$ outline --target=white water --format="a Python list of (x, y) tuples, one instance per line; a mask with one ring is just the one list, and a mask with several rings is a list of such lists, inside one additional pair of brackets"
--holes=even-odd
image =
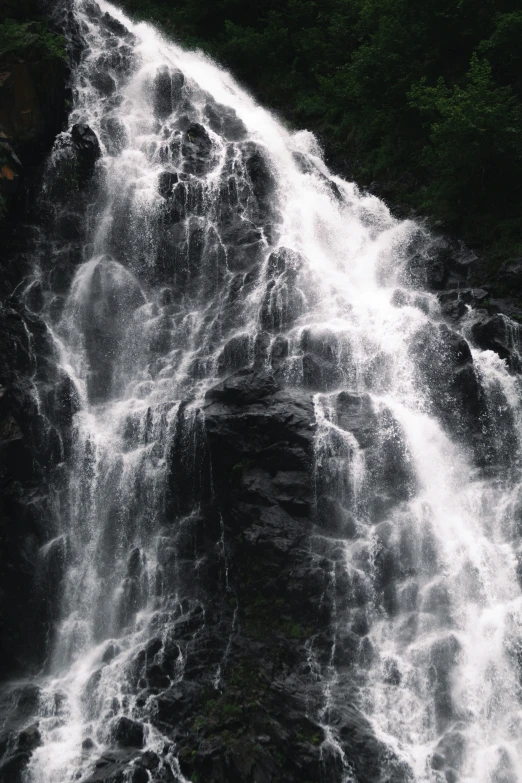
[[(411, 347), (422, 333), (436, 331), (440, 315), (435, 297), (406, 292), (408, 304), (396, 306), (395, 291), (408, 285), (404, 272), (414, 243), (428, 254), (431, 240), (414, 223), (394, 221), (383, 203), (327, 172), (313, 137), (306, 132), (292, 134), (237, 86), (228, 74), (200, 54), (183, 51), (146, 24), (135, 25), (108, 3), (99, 4), (135, 34), (133, 41), (102, 34), (97, 17), (78, 1), (76, 11), (89, 47), (76, 75), (77, 95), (70, 122), (86, 122), (102, 140), (103, 158), (98, 162), (99, 192), (90, 210), (90, 228), (83, 265), (77, 270), (59, 322), (49, 320), (66, 369), (72, 375), (82, 403), (75, 420), (74, 450), (58, 515), (69, 561), (50, 673), (43, 684), (40, 725), (44, 744), (34, 752), (27, 774), (29, 783), (65, 783), (87, 777), (100, 753), (111, 744), (110, 726), (118, 715), (138, 716), (146, 726), (146, 746), (158, 750), (166, 741), (148, 721), (128, 676), (133, 656), (155, 635), (165, 640), (183, 609), (174, 590), (164, 588), (161, 555), (166, 508), (169, 450), (180, 424), (180, 401), (189, 399), (187, 418), (194, 423), (204, 392), (218, 380), (224, 345), (232, 338), (244, 335), (250, 360), (266, 306), (290, 343), (282, 372), (291, 385), (303, 383), (303, 337), (333, 348), (337, 375), (329, 387), (316, 393), (318, 469), (333, 472), (344, 510), (355, 520), (355, 535), (340, 532), (347, 578), (357, 576), (366, 587), (369, 661), (352, 667), (361, 706), (379, 737), (413, 768), (415, 781), (448, 781), (457, 767), (462, 783), (514, 783), (522, 780), (522, 716), (517, 654), (520, 643), (522, 598), (516, 574), (517, 522), (522, 425), (519, 384), (496, 354), (474, 350), (473, 359), (494, 420), (499, 405), (511, 413), (514, 446), (503, 467), (486, 473), (474, 466), (470, 445), (439, 418)], [(341, 389), (369, 394), (383, 430), (393, 422), (391, 438), (412, 476), (410, 493), (374, 516), (367, 501), (376, 488), (357, 439), (338, 423), (334, 400)], [(181, 115), (206, 125), (212, 144), (212, 165), (189, 182), (202, 182), (201, 198), (177, 234), (160, 228), (165, 199), (157, 192), (161, 172), (180, 170)], [(250, 252), (254, 271), (240, 286), (239, 304), (227, 311), (237, 275), (250, 273), (247, 261), (233, 257), (223, 236), (223, 186), (240, 217), (262, 226), (262, 238)], [(259, 146), (275, 181), (268, 217), (258, 216), (244, 156), (247, 141)], [(163, 67), (184, 73), (183, 104), (158, 120), (153, 111), (154, 79)], [(247, 129), (246, 140), (230, 141), (210, 129), (204, 110), (209, 97), (233, 110)], [(325, 707), (321, 716), (330, 742), (343, 753), (327, 711), (345, 699), (346, 674), (335, 657), (325, 674)], [(97, 58), (114, 50), (129, 47), (130, 70), (123, 74), (110, 69), (116, 85), (108, 98), (94, 86)], [(388, 546), (401, 566), (393, 578), (394, 611), (383, 609), (376, 572), (379, 555)], [(268, 256), (278, 246), (300, 254), (293, 279), (281, 274), (267, 298)], [(187, 261), (173, 259), (173, 247), (193, 242), (198, 229), (204, 241)], [(340, 608), (336, 619), (341, 635), (352, 619)], [(166, 758), (177, 780), (181, 779), (173, 747)], [(487, 433), (502, 451), (502, 433)], [(283, 323), (281, 313), (290, 307), (295, 316)], [(193, 510), (199, 501), (195, 468)], [(170, 680), (183, 677), (183, 659)], [(343, 758), (346, 780), (350, 779), (350, 759)], [(445, 756), (447, 775), (433, 755)]]

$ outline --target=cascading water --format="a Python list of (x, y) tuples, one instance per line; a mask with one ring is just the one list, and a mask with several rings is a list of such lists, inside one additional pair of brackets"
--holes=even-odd
[[(57, 534), (67, 561), (60, 612), (48, 670), (41, 684), (38, 724), (42, 740), (25, 771), (27, 783), (54, 783), (88, 779), (103, 751), (116, 743), (147, 748), (162, 758), (143, 780), (183, 780), (174, 744), (157, 726), (154, 697), (140, 698), (139, 661), (155, 662), (157, 688), (168, 688), (186, 677), (182, 638), (211, 609), (202, 602), (198, 582), (201, 563), (181, 548), (174, 551), (163, 532), (167, 516), (181, 530), (198, 525), (198, 509), (213, 489), (200, 428), (205, 392), (236, 369), (251, 365), (272, 371), (286, 387), (314, 390), (316, 514), (328, 521), (311, 536), (311, 549), (329, 563), (333, 642), (326, 658), (317, 652), (312, 629), (307, 644), (312, 679), (321, 682), (323, 704), (313, 717), (325, 728), (324, 746), (341, 760), (324, 779), (362, 782), (343, 746), (342, 709), (347, 700), (355, 703), (390, 754), (390, 774), (383, 768), (381, 780), (492, 783), (522, 782), (522, 714), (518, 671), (522, 604), (517, 569), (521, 428), (520, 383), (496, 354), (469, 348), (466, 339), (446, 326), (436, 297), (414, 291), (409, 285), (412, 259), (427, 258), (435, 242), (413, 223), (393, 220), (383, 203), (327, 172), (311, 134), (288, 132), (212, 62), (166, 41), (148, 25), (134, 25), (110, 4), (78, 0), (74, 10), (86, 46), (76, 72), (71, 124), (90, 126), (102, 143), (89, 194), (82, 262), (63, 286), (41, 260), (38, 274), (47, 281), (43, 314), (78, 394), (71, 453), (64, 465), (56, 506)], [(70, 134), (61, 135), (49, 163), (46, 187), (50, 195), (70, 169)], [(209, 677), (217, 689), (237, 624), (236, 611), (222, 621), (228, 643), (207, 660)], [(215, 553), (229, 590), (223, 520), (216, 534)], [(58, 255), (68, 209), (57, 209)], [(470, 307), (461, 330), (469, 335), (476, 316)], [(173, 666), (161, 665), (169, 646)], [(179, 587), (193, 581), (189, 598)]]

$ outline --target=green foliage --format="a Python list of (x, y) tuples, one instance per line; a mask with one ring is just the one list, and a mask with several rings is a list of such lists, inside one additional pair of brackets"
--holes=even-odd
[(427, 0), (421, 4), (408, 0), (256, 0), (252, 3), (226, 0), (120, 0), (129, 11), (160, 24), (166, 32), (189, 46), (199, 46), (225, 64), (264, 102), (282, 113), (290, 123), (313, 130), (323, 142), (330, 162), (365, 186), (375, 182), (397, 208), (420, 211), (449, 228), (496, 260), (522, 251), (522, 46), (522, 12), (515, 0), (493, 0), (478, 4), (473, 0)]
[(23, 23), (13, 20), (7, 19), (0, 26), (0, 56), (9, 55), (16, 55), (22, 57), (30, 55), (47, 59), (66, 59), (66, 54), (63, 37), (49, 31), (45, 22), (33, 21)]
[[(429, 144), (424, 147), (423, 154), (426, 167), (431, 172), (432, 183), (427, 192), (427, 203), (435, 204), (439, 213), (449, 220), (452, 214), (444, 215), (444, 210), (460, 203), (464, 203), (471, 214), (490, 207), (496, 210), (505, 206), (503, 189), (507, 184), (510, 194), (520, 190), (519, 176), (522, 162), (522, 106), (510, 87), (496, 86), (489, 62), (474, 53), (463, 86), (455, 85), (448, 87), (443, 78), (439, 78), (435, 86), (428, 86), (425, 77), (410, 90), (411, 104), (429, 119)], [(491, 203), (499, 198), (501, 203)]]

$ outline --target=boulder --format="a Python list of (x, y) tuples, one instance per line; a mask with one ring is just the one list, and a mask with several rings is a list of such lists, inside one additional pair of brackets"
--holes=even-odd
[(101, 154), (100, 146), (96, 134), (88, 125), (81, 123), (77, 123), (72, 126), (71, 135), (73, 146), (78, 155), (79, 159), (87, 164), (93, 165)]
[(116, 83), (113, 77), (104, 69), (98, 67), (90, 76), (91, 83), (102, 95), (107, 96), (111, 95), (116, 90)]
[(241, 141), (247, 136), (247, 130), (243, 122), (237, 116), (236, 112), (231, 108), (217, 103), (210, 99), (205, 106), (204, 113), (211, 129), (216, 133), (222, 136), (229, 141)]
[(72, 145), (78, 161), (78, 182), (80, 186), (84, 186), (90, 179), (94, 172), (96, 162), (101, 155), (101, 151), (98, 139), (94, 131), (88, 125), (81, 123), (76, 123), (71, 130), (71, 135)]
[(134, 37), (126, 27), (120, 21), (113, 17), (106, 11), (100, 19), (102, 28), (116, 36), (128, 39), (133, 39)]
[(144, 741), (144, 728), (141, 724), (124, 716), (121, 716), (115, 720), (111, 728), (111, 733), (114, 740), (121, 748), (139, 748), (143, 747)]
[(511, 366), (517, 371), (522, 368), (521, 356), (522, 352), (522, 341), (520, 325), (512, 321), (504, 315), (499, 313), (492, 316), (484, 316), (474, 323), (471, 329), (472, 338), (481, 349), (494, 351)]

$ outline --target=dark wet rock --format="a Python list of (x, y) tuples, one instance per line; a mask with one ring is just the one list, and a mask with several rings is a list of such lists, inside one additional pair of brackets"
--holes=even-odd
[(160, 119), (165, 119), (171, 115), (177, 108), (182, 100), (183, 90), (185, 79), (182, 73), (176, 70), (172, 71), (163, 66), (158, 72), (155, 78), (153, 88), (153, 103), (155, 115)]
[(27, 752), (19, 752), (1, 761), (0, 762), (0, 779), (2, 780), (9, 781), (9, 783), (23, 783), (24, 777), (24, 771), (28, 764), (30, 759), (30, 754)]
[(445, 729), (456, 716), (453, 698), (452, 679), (452, 672), (458, 660), (461, 647), (457, 638), (450, 634), (434, 642), (430, 650), (430, 665), (431, 685), (434, 695), (437, 723), (439, 730)]
[[(295, 567), (304, 568), (305, 550), (299, 549), (310, 514), (311, 486), (311, 447), (313, 432), (313, 405), (306, 394), (300, 403), (283, 392), (270, 375), (243, 369), (208, 392), (204, 415), (205, 427), (208, 433), (214, 485), (224, 525), (229, 573), (234, 575), (233, 594), (242, 595), (239, 608), (243, 630), (230, 650), (227, 665), (222, 675), (227, 686), (222, 696), (219, 691), (210, 699), (195, 681), (187, 692), (187, 681), (157, 697), (157, 719), (164, 725), (184, 725), (190, 730), (180, 742), (180, 762), (185, 774), (238, 776), (245, 779), (272, 780), (281, 776), (281, 763), (274, 755), (283, 737), (302, 735), (303, 752), (295, 754), (284, 779), (297, 780), (305, 773), (315, 780), (313, 768), (320, 769), (318, 746), (321, 740), (321, 729), (312, 722), (299, 728), (299, 721), (280, 706), (285, 700), (303, 698), (295, 695), (295, 682), (286, 693), (284, 672), (265, 674), (284, 648), (299, 650), (307, 633), (302, 616), (298, 621), (296, 613), (308, 600), (312, 611), (314, 589), (319, 597), (319, 587), (312, 588), (304, 573), (300, 592), (294, 597), (286, 589), (289, 552)], [(305, 468), (301, 471), (277, 470), (274, 463), (285, 451)], [(201, 637), (199, 643), (185, 653), (190, 671), (199, 670), (199, 664), (190, 658), (199, 655), (203, 641)], [(266, 605), (253, 607), (259, 595), (256, 586), (258, 578), (264, 578)], [(270, 607), (277, 598), (280, 602), (277, 617)], [(251, 437), (245, 437), (244, 423), (248, 420)], [(276, 429), (279, 441), (275, 452), (272, 448)], [(261, 743), (254, 739), (261, 734), (267, 739)]]
[[(470, 283), (476, 264), (477, 258), (472, 252), (460, 244), (451, 242), (442, 238), (438, 238), (426, 249), (421, 231), (418, 236), (414, 236), (412, 243), (412, 252), (406, 267), (406, 276), (408, 283), (418, 288), (439, 291), (458, 287), (465, 288)], [(417, 251), (416, 246), (422, 248)]]
[(291, 514), (298, 517), (309, 517), (312, 509), (313, 496), (310, 485), (309, 476), (306, 472), (290, 471), (280, 471), (273, 477), (273, 488), (274, 496), (280, 505)]
[(212, 142), (205, 128), (200, 124), (196, 123), (192, 123), (184, 133), (181, 151), (182, 151), (184, 172), (200, 176), (208, 172), (212, 166), (213, 162), (212, 154)]
[(40, 552), (36, 572), (36, 577), (39, 588), (47, 596), (51, 606), (56, 607), (58, 602), (59, 592), (61, 586), (67, 563), (67, 540), (65, 536), (60, 536), (44, 546)]
[(106, 12), (101, 18), (101, 24), (103, 28), (111, 33), (120, 37), (127, 38), (133, 38), (133, 36), (127, 28), (118, 20)]
[(24, 300), (26, 305), (32, 313), (41, 313), (45, 303), (45, 295), (41, 280), (34, 280), (27, 288), (24, 294)]
[(41, 734), (36, 723), (20, 732), (18, 736), (18, 747), (20, 751), (32, 751), (41, 744)]
[(441, 311), (443, 315), (449, 318), (454, 321), (457, 321), (467, 314), (468, 308), (464, 302), (460, 299), (446, 301), (441, 307)]
[[(28, 726), (26, 725), (19, 731), (19, 726), (24, 710), (20, 710), (20, 704), (13, 710), (13, 701), (7, 703), (8, 710), (3, 715), (3, 725), (7, 725), (7, 729), (0, 730), (0, 780), (12, 783), (21, 783), (25, 778), (24, 772), (33, 752), (41, 743), (41, 735), (37, 723)], [(20, 698), (22, 694), (13, 692), (10, 697)], [(0, 701), (4, 700), (0, 695)]]
[(120, 746), (125, 748), (132, 747), (141, 748), (144, 743), (144, 730), (142, 724), (139, 723), (126, 717), (121, 717), (116, 720), (111, 729), (111, 733), (116, 743)]
[(342, 378), (342, 371), (340, 365), (340, 353), (336, 335), (328, 330), (318, 331), (314, 329), (305, 329), (301, 334), (302, 367), (303, 382), (306, 388), (318, 391), (328, 391), (339, 385)]
[(227, 267), (233, 272), (247, 272), (260, 262), (262, 252), (264, 248), (263, 233), (259, 227), (247, 218), (235, 214), (230, 216), (228, 220), (222, 224), (220, 232), (221, 238), (226, 247), (227, 257)]
[(58, 233), (62, 236), (65, 241), (79, 241), (81, 238), (84, 226), (84, 216), (77, 212), (67, 209), (61, 211), (55, 222), (55, 227)]
[[(434, 410), (441, 420), (474, 449), (481, 449), (481, 421), (486, 415), (485, 400), (467, 341), (459, 334), (444, 324), (438, 326), (429, 323), (419, 331), (412, 341), (411, 350), (416, 363), (416, 370), (430, 392), (430, 400)], [(485, 456), (478, 450), (476, 454), (477, 461), (482, 461)]]
[(119, 646), (115, 642), (110, 642), (107, 646), (102, 656), (102, 663), (109, 663), (119, 654), (120, 650)]
[(113, 77), (105, 70), (97, 69), (91, 76), (90, 80), (92, 84), (102, 95), (107, 96), (111, 95), (116, 88), (116, 83)]
[(474, 342), (482, 349), (495, 351), (501, 358), (506, 360), (516, 370), (520, 370), (522, 366), (521, 357), (522, 350), (521, 327), (502, 314), (497, 314), (490, 317), (482, 317), (472, 326), (471, 331)]
[(196, 501), (206, 501), (210, 490), (209, 485), (209, 473), (208, 448), (204, 432), (204, 426), (201, 414), (192, 412), (181, 406), (176, 420), (177, 432), (177, 438), (172, 442), (169, 453), (169, 518), (174, 515), (190, 513), (194, 507)]
[[(353, 515), (355, 499), (353, 485), (348, 477), (353, 469), (354, 448), (364, 453), (365, 473), (359, 490), (364, 496), (364, 511), (371, 523), (375, 524), (386, 518), (394, 507), (407, 500), (413, 495), (416, 483), (402, 429), (390, 411), (384, 406), (377, 408), (368, 395), (344, 391), (333, 396), (330, 415), (337, 428), (330, 431), (329, 440), (319, 461), (316, 475), (317, 491), (322, 500), (317, 507), (318, 519), (324, 528), (333, 532), (338, 530), (349, 537), (355, 533)], [(394, 570), (379, 561), (385, 556), (391, 557), (386, 547), (378, 554), (377, 573), (377, 584), (386, 591), (388, 582), (396, 577)]]
[(210, 127), (213, 131), (230, 141), (239, 141), (245, 138), (247, 134), (246, 128), (243, 122), (238, 118), (236, 113), (232, 108), (210, 101), (206, 104), (204, 112)]
[(438, 294), (438, 299), (441, 304), (444, 305), (451, 302), (460, 301), (475, 308), (482, 306), (489, 298), (489, 294), (488, 290), (481, 288), (458, 288), (454, 289), (450, 289)]
[(173, 190), (175, 186), (179, 181), (179, 177), (177, 173), (165, 171), (160, 173), (158, 184), (158, 191), (165, 199), (172, 195)]
[(101, 153), (98, 140), (93, 130), (86, 125), (81, 123), (76, 123), (71, 130), (71, 136), (74, 147), (81, 159), (92, 164), (97, 160)]
[(339, 426), (347, 431), (352, 433), (361, 447), (364, 448), (374, 443), (377, 434), (378, 420), (371, 399), (368, 395), (362, 395), (343, 391), (338, 394), (336, 398), (336, 410), (337, 416), (336, 420)]
[(467, 742), (464, 734), (458, 730), (447, 732), (437, 745), (435, 752), (435, 757), (438, 763), (442, 763), (443, 767), (449, 767), (459, 771), (465, 758)]
[(111, 70), (115, 73), (119, 75), (127, 74), (131, 71), (133, 63), (133, 53), (131, 47), (123, 45), (102, 53), (95, 63), (99, 73), (100, 72)]
[(448, 273), (443, 260), (437, 257), (427, 257), (423, 255), (415, 255), (409, 262), (407, 270), (408, 278), (408, 282), (416, 287), (434, 290), (444, 290), (447, 281)]
[(81, 123), (76, 123), (71, 130), (71, 136), (73, 147), (76, 153), (79, 163), (79, 180), (83, 183), (87, 182), (94, 172), (95, 163), (101, 155), (101, 151), (98, 139), (94, 131), (88, 126)]
[(220, 375), (229, 374), (246, 366), (249, 362), (251, 341), (249, 335), (248, 334), (238, 335), (230, 339), (224, 347), (222, 352), (218, 359), (218, 370)]
[(393, 758), (386, 758), (390, 750), (375, 737), (370, 725), (363, 715), (354, 708), (348, 706), (342, 711), (343, 725), (340, 731), (343, 747), (347, 749), (348, 757), (358, 779), (368, 781), (378, 781), (383, 780), (382, 771), (386, 770), (386, 780), (392, 783), (413, 783), (413, 775), (405, 763)]
[[(2, 675), (21, 669), (28, 671), (42, 659), (54, 609), (51, 604), (59, 572), (60, 553), (57, 548), (48, 552), (47, 564), (42, 563), (41, 548), (49, 534), (49, 511), (46, 496), (38, 488), (48, 480), (53, 466), (62, 460), (69, 443), (66, 435), (74, 410), (62, 383), (62, 371), (57, 367), (58, 359), (48, 333), (38, 316), (23, 311), (21, 303), (12, 307), (0, 307), (0, 484), (2, 501), (0, 505), (0, 536), (4, 566), (0, 573), (0, 667)], [(35, 377), (41, 385), (41, 406), (40, 411), (32, 390)], [(63, 427), (63, 436), (58, 435)]]
[(152, 771), (157, 769), (160, 764), (160, 760), (157, 754), (152, 751), (146, 751), (139, 760), (139, 765), (148, 770)]
[(255, 212), (254, 218), (260, 221), (263, 225), (267, 225), (274, 217), (274, 197), (276, 186), (275, 178), (270, 168), (265, 154), (263, 150), (250, 142), (245, 144), (243, 152), (245, 167), (251, 183), (253, 192), (257, 205)]
[(5, 135), (11, 140), (12, 148), (24, 166), (38, 164), (49, 150), (55, 135), (60, 131), (64, 116), (66, 89), (67, 67), (62, 58), (53, 56), (43, 57), (42, 52), (27, 46), (21, 57), (13, 52), (4, 52), (1, 57), (1, 68), (5, 75), (1, 86), (0, 124)]
[(277, 375), (280, 370), (284, 371), (285, 361), (289, 354), (289, 344), (287, 339), (281, 335), (276, 335), (270, 346), (270, 364)]

